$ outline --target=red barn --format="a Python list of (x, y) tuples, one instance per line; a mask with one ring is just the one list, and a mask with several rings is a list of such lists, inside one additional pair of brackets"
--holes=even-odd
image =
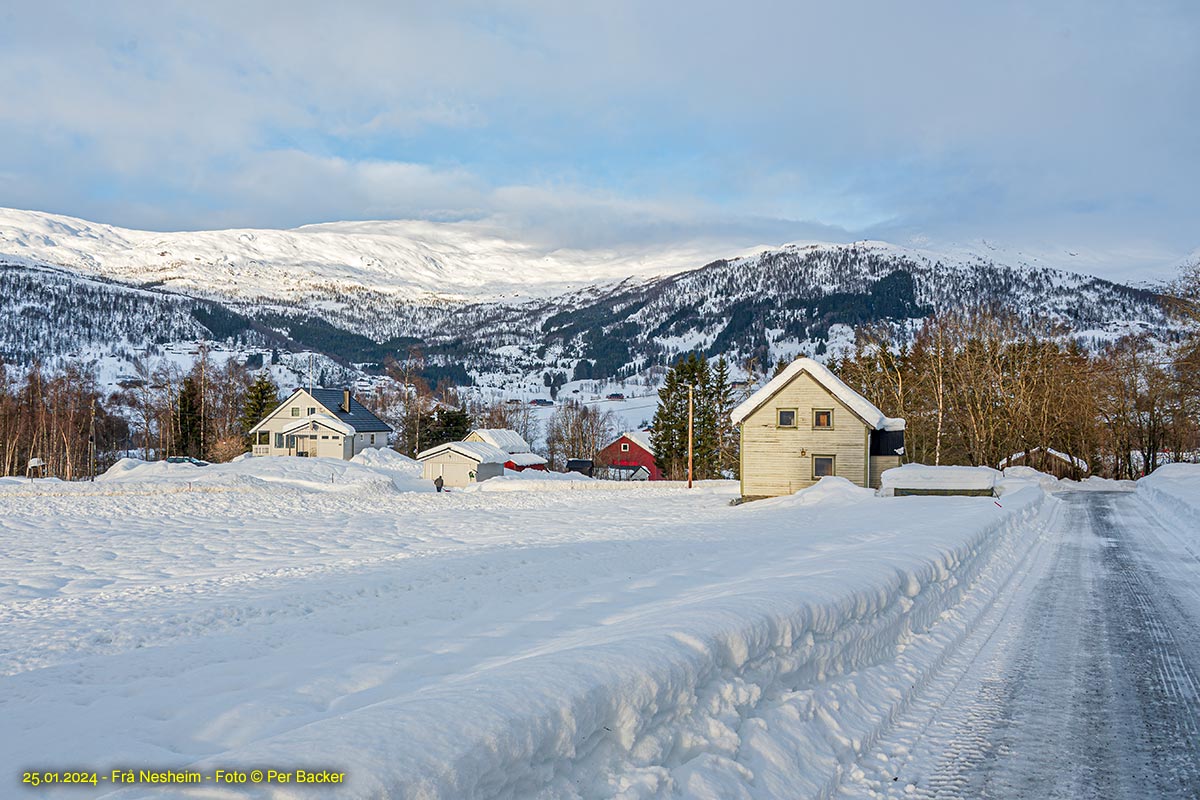
[[(606, 467), (614, 478), (625, 480), (662, 480), (663, 476), (656, 462), (651, 441), (648, 433), (640, 431), (628, 431), (606, 446), (597, 455), (598, 464)], [(644, 469), (642, 475), (639, 468)]]

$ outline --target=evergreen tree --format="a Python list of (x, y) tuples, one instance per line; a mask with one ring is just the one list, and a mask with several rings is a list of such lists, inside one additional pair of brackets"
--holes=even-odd
[(253, 383), (247, 388), (241, 416), (239, 420), (244, 434), (248, 436), (251, 429), (275, 409), (279, 404), (278, 388), (266, 371), (258, 373)]
[(468, 435), (472, 428), (471, 418), (464, 407), (450, 407), (442, 406), (437, 410), (428, 435), (428, 443), (423, 439), (421, 446), (422, 450), (449, 442), (460, 441)]
[(713, 402), (712, 376), (707, 360), (693, 353), (678, 362), (668, 371), (663, 388), (659, 392), (660, 402), (652, 424), (651, 440), (654, 447), (658, 466), (670, 479), (683, 479), (687, 477), (688, 453), (688, 404), (689, 388), (693, 388), (693, 477), (697, 479), (716, 477), (719, 473), (720, 438), (718, 412)]
[(191, 375), (183, 379), (177, 403), (175, 418), (175, 435), (172, 450), (175, 455), (185, 455), (197, 458), (203, 458), (201, 451), (201, 406), (200, 387)]
[(718, 450), (716, 458), (717, 472), (721, 475), (728, 475), (735, 478), (739, 476), (740, 459), (739, 454), (740, 443), (737, 430), (730, 419), (735, 405), (734, 393), (730, 384), (728, 362), (722, 356), (713, 368), (712, 375), (710, 401), (714, 407), (716, 417)]
[(685, 362), (681, 361), (667, 371), (663, 387), (659, 391), (659, 404), (652, 422), (651, 437), (657, 465), (668, 479), (678, 479), (681, 473), (686, 474), (687, 442), (687, 385), (680, 374)]

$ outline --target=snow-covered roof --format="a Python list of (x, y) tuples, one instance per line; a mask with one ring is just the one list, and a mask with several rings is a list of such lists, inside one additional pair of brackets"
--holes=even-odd
[(654, 450), (649, 433), (644, 431), (627, 431), (619, 435), (610, 445), (623, 438), (627, 438), (635, 444), (652, 455), (654, 455)]
[(919, 464), (908, 464), (886, 470), (881, 474), (881, 488), (886, 493), (892, 489), (959, 490), (984, 490), (994, 488), (996, 481), (1002, 477), (1001, 473), (988, 467), (956, 466), (934, 466)]
[(1032, 448), (1028, 451), (1022, 451), (1011, 455), (1003, 460), (999, 466), (1002, 469), (1027, 456), (1037, 452), (1043, 452), (1051, 456), (1059, 459), (1074, 466), (1080, 470), (1085, 472), (1089, 471), (1089, 464), (1084, 460), (1056, 450), (1052, 448), (1039, 447)]
[(541, 465), (545, 465), (548, 461), (543, 457), (531, 452), (523, 452), (519, 453), (509, 453), (509, 459), (514, 465), (524, 467)]
[(283, 428), (283, 433), (292, 433), (299, 430), (309, 428), (314, 422), (345, 435), (354, 435), (356, 431), (353, 426), (328, 414), (317, 413), (300, 418), (296, 418), (293, 423)]
[(478, 437), (485, 443), (509, 453), (528, 453), (531, 449), (529, 445), (519, 433), (510, 429), (476, 429), (470, 434)]
[(510, 454), (492, 445), (482, 442), (455, 441), (447, 443), (425, 450), (418, 454), (417, 459), (423, 461), (448, 451), (457, 453), (482, 464), (504, 464), (513, 458)]
[(778, 375), (732, 411), (731, 419), (737, 425), (802, 373), (807, 373), (873, 429), (895, 431), (904, 430), (905, 422), (902, 418), (889, 418), (868, 400), (848, 386), (825, 366), (810, 358), (803, 357), (794, 361)]

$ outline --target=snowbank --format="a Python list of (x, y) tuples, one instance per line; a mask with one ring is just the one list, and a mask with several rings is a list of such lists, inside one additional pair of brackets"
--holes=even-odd
[(1152, 503), (1166, 508), (1183, 519), (1200, 524), (1200, 464), (1175, 463), (1164, 465), (1136, 482), (1136, 491)]
[[(919, 524), (904, 520), (905, 547), (880, 547), (876, 532), (899, 523), (892, 503), (863, 501), (855, 513), (856, 545), (801, 556), (780, 547), (775, 559), (747, 572), (738, 566), (719, 594), (671, 595), (631, 616), (611, 613), (600, 628), (581, 629), (577, 635), (399, 701), (386, 699), (305, 725), (199, 764), (200, 768), (294, 762), (298, 754), (318, 754), (352, 774), (352, 795), (409, 798), (556, 797), (650, 798), (666, 795), (706, 799), (828, 796), (844, 763), (869, 748), (911, 696), (936, 670), (952, 644), (967, 633), (978, 609), (987, 607), (1035, 536), (1044, 493), (1031, 488), (1013, 496), (1003, 511), (976, 498), (914, 498), (924, 507)], [(738, 507), (746, 526), (775, 526), (792, 541), (815, 532), (793, 511), (763, 504)], [(969, 521), (942, 516), (930, 524), (934, 504), (973, 508)], [(834, 484), (816, 495), (849, 496)]]
[(1060, 491), (1095, 491), (1099, 492), (1122, 491), (1134, 491), (1136, 486), (1134, 481), (1105, 478), (1093, 475), (1081, 481), (1077, 481), (1070, 479), (1060, 479), (1058, 487)]
[[(96, 479), (97, 483), (126, 485), (140, 488), (193, 486), (198, 487), (229, 487), (252, 488), (267, 485), (322, 492), (352, 489), (397, 489), (403, 491), (432, 491), (432, 484), (407, 471), (406, 464), (386, 456), (376, 454), (370, 457), (375, 460), (375, 466), (366, 466), (364, 462), (346, 461), (333, 458), (307, 458), (280, 456), (241, 458), (222, 464), (199, 466), (189, 463), (147, 462), (131, 458), (122, 459)], [(396, 453), (397, 460), (405, 458)]]
[(971, 491), (993, 491), (997, 481), (1003, 477), (1002, 473), (989, 467), (951, 466), (933, 466), (917, 464), (907, 464), (882, 472), (880, 493), (885, 496), (892, 496), (896, 489), (904, 489), (930, 491), (958, 490)]
[(834, 507), (852, 505), (876, 499), (876, 491), (861, 487), (842, 477), (827, 476), (822, 478), (814, 485), (798, 491), (792, 495), (756, 501), (758, 505), (765, 507), (788, 508), (820, 505)]

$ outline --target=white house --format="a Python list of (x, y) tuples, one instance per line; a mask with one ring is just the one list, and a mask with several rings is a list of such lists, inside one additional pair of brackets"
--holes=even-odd
[(391, 427), (373, 414), (354, 398), (349, 390), (319, 388), (311, 390), (299, 388), (276, 409), (251, 429), (252, 451), (255, 456), (282, 455), (331, 457), (346, 460), (368, 448), (387, 447)]
[(433, 447), (419, 453), (417, 459), (423, 464), (423, 476), (431, 481), (441, 476), (446, 487), (464, 487), (474, 482), (479, 482), (504, 475), (505, 465), (512, 457), (506, 451), (485, 442), (477, 441), (455, 441)]

